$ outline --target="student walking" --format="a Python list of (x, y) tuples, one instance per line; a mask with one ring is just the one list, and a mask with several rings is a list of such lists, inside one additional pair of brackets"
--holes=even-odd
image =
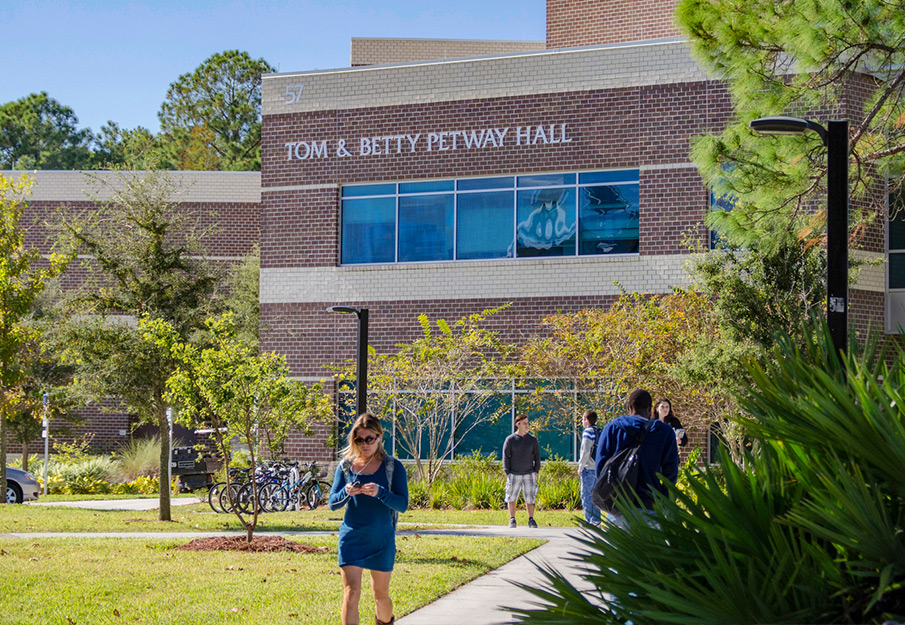
[[(638, 453), (639, 466), (637, 484), (635, 490), (635, 506), (643, 510), (651, 510), (654, 490), (666, 495), (668, 491), (657, 475), (661, 474), (674, 485), (678, 477), (678, 450), (675, 432), (671, 427), (657, 419), (651, 419), (652, 399), (647, 390), (639, 389), (632, 392), (627, 401), (628, 415), (618, 417), (608, 423), (601, 433), (598, 445), (596, 463), (598, 475), (603, 473), (604, 466), (608, 460), (624, 447), (632, 446), (637, 438), (648, 428)], [(611, 521), (617, 525), (624, 525), (624, 517), (617, 511), (609, 514)]]
[(341, 616), (341, 625), (358, 625), (362, 575), (364, 569), (370, 569), (372, 590), (376, 606), (376, 625), (387, 625), (395, 622), (389, 588), (396, 553), (395, 534), (395, 516), (406, 510), (408, 505), (407, 473), (399, 461), (386, 453), (382, 445), (383, 429), (378, 418), (371, 413), (363, 413), (356, 420), (348, 435), (348, 444), (336, 471), (329, 499), (329, 506), (332, 511), (346, 505), (345, 516), (339, 530), (338, 559), (344, 589)]
[(581, 494), (581, 499), (586, 521), (598, 527), (601, 521), (599, 509), (595, 506), (592, 500), (592, 491), (597, 478), (596, 459), (596, 452), (600, 431), (596, 426), (598, 417), (595, 411), (589, 410), (584, 413), (582, 420), (583, 431), (581, 437), (580, 455), (578, 465), (578, 473), (580, 478)]
[(527, 415), (517, 415), (515, 420), (516, 432), (505, 439), (502, 452), (503, 471), (507, 475), (505, 497), (510, 517), (509, 528), (518, 527), (515, 517), (517, 500), (521, 492), (524, 496), (528, 513), (528, 528), (536, 528), (537, 524), (534, 518), (535, 502), (538, 488), (537, 481), (540, 465), (539, 443), (535, 437), (529, 433), (530, 426)]

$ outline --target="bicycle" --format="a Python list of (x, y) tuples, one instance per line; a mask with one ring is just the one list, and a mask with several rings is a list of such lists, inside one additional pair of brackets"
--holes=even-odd
[[(232, 511), (228, 503), (228, 497), (226, 499), (227, 505), (225, 508), (221, 502), (221, 496), (228, 482), (222, 481), (211, 485), (208, 494), (208, 502), (212, 510), (216, 513), (227, 513)], [(229, 472), (231, 484), (244, 484), (248, 479), (249, 469), (235, 468), (231, 468)]]
[(317, 479), (321, 471), (315, 461), (305, 465), (306, 471), (301, 477), (290, 481), (282, 486), (276, 492), (268, 493), (269, 505), (273, 507), (275, 511), (284, 511), (292, 504), (293, 509), (299, 509), (303, 501), (312, 510), (317, 508), (329, 495), (331, 485), (325, 481)]

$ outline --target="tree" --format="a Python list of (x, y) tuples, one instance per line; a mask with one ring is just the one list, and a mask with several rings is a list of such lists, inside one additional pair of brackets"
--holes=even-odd
[[(719, 193), (732, 193), (738, 200), (732, 212), (715, 212), (709, 220), (720, 229), (738, 234), (740, 244), (771, 240), (762, 234), (811, 232), (802, 238), (821, 233), (824, 224), (810, 219), (818, 198), (825, 190), (825, 147), (815, 132), (799, 137), (757, 137), (746, 127), (749, 121), (759, 117), (788, 114), (819, 119), (854, 116), (850, 141), (855, 164), (852, 179), (853, 208), (864, 210), (853, 214), (852, 231), (875, 214), (885, 215), (884, 177), (890, 176), (892, 189), (901, 188), (905, 167), (905, 47), (901, 38), (905, 28), (905, 5), (899, 0), (773, 2), (769, 0), (680, 0), (677, 13), (680, 26), (689, 34), (694, 55), (718, 78), (727, 82), (733, 100), (734, 118), (721, 134), (700, 138), (692, 153), (707, 183)], [(856, 99), (860, 93), (867, 94), (862, 107)]]
[(237, 338), (242, 341), (254, 351), (258, 351), (259, 339), (261, 327), (260, 308), (260, 247), (256, 244), (251, 251), (238, 266), (233, 269), (228, 280), (228, 294), (225, 300), (225, 306), (233, 315)]
[[(25, 349), (33, 339), (33, 332), (25, 322), (34, 301), (44, 288), (46, 282), (65, 268), (68, 257), (55, 253), (51, 254), (47, 263), (39, 263), (40, 255), (38, 250), (27, 248), (25, 242), (25, 229), (20, 225), (26, 205), (25, 198), (32, 182), (25, 176), (17, 180), (0, 176), (0, 485), (6, 486), (6, 432), (8, 420), (12, 417), (22, 395), (20, 386), (23, 382), (26, 356)], [(0, 503), (6, 503), (6, 496), (0, 498)]]
[[(547, 604), (542, 610), (517, 609), (525, 624), (606, 623), (881, 623), (905, 619), (905, 548), (902, 541), (905, 456), (905, 355), (899, 350), (887, 365), (883, 354), (872, 350), (864, 358), (846, 354), (841, 365), (828, 355), (836, 353), (825, 324), (810, 332), (803, 348), (788, 336), (779, 340), (766, 364), (748, 361), (753, 386), (741, 400), (749, 418), (739, 423), (758, 443), (756, 452), (749, 450), (745, 469), (725, 458), (720, 472), (709, 469), (688, 475), (687, 490), (669, 489), (673, 498), (657, 497), (654, 514), (659, 527), (650, 527), (641, 513), (627, 514), (629, 527), (589, 531), (580, 540), (586, 579), (600, 594), (577, 589), (554, 571), (546, 571), (548, 584), (532, 591)], [(606, 592), (606, 602), (594, 601)]]
[(212, 55), (190, 74), (184, 74), (171, 84), (158, 115), (161, 123), (161, 134), (178, 169), (224, 170), (260, 170), (261, 120), (261, 76), (275, 70), (263, 59), (252, 59), (246, 51), (231, 50)]
[(90, 130), (77, 130), (78, 119), (72, 109), (49, 97), (46, 92), (40, 92), (0, 106), (0, 169), (89, 169), (91, 165), (91, 153), (89, 148), (92, 138)]
[(50, 334), (49, 328), (60, 321), (55, 314), (54, 302), (59, 295), (58, 278), (49, 282), (41, 293), (34, 299), (28, 316), (23, 320), (30, 332), (30, 340), (22, 346), (20, 358), (22, 373), (17, 389), (18, 399), (9, 423), (9, 431), (22, 447), (22, 469), (28, 471), (29, 444), (41, 435), (42, 421), (46, 416), (49, 422), (61, 419), (71, 423), (79, 421), (78, 417), (70, 411), (78, 404), (78, 397), (72, 392), (73, 367), (62, 364), (56, 350), (45, 340)]
[(438, 475), (444, 463), (451, 458), (453, 451), (449, 441), (461, 439), (477, 426), (496, 421), (506, 408), (494, 408), (495, 394), (486, 388), (488, 380), (509, 375), (507, 361), (512, 353), (512, 348), (500, 340), (497, 333), (484, 327), (485, 321), (509, 305), (466, 316), (451, 325), (441, 318), (436, 320), (436, 331), (428, 317), (422, 314), (418, 318), (423, 335), (410, 343), (397, 345), (398, 352), (386, 355), (373, 355), (369, 358), (368, 391), (370, 403), (379, 407), (378, 414), (392, 421), (398, 447), (414, 459), (419, 477), (429, 485)]
[[(332, 415), (332, 402), (319, 385), (308, 386), (288, 378), (290, 373), (285, 357), (270, 353), (260, 355), (244, 341), (237, 337), (232, 314), (206, 320), (210, 335), (210, 345), (202, 348), (184, 340), (173, 325), (159, 318), (141, 317), (139, 327), (148, 343), (168, 351), (178, 364), (167, 382), (166, 399), (179, 407), (177, 420), (190, 428), (208, 427), (213, 429), (214, 440), (224, 462), (229, 493), (229, 467), (234, 437), (249, 447), (251, 474), (255, 474), (261, 446), (265, 446), (273, 459), (282, 453), (285, 441), (291, 430), (299, 430), (311, 435), (310, 423), (315, 420), (327, 421)], [(231, 506), (246, 530), (248, 543), (252, 541), (259, 514), (257, 483), (253, 480), (252, 519), (247, 521), (239, 506)]]
[(121, 128), (116, 122), (109, 121), (103, 125), (94, 140), (93, 164), (100, 169), (108, 169), (121, 168), (139, 170), (152, 170), (172, 168), (172, 164), (166, 160), (159, 138), (143, 127), (139, 126), (131, 130)]
[(720, 419), (731, 406), (726, 387), (714, 381), (688, 375), (687, 365), (693, 354), (702, 346), (720, 342), (721, 333), (707, 299), (694, 291), (679, 291), (664, 296), (624, 295), (608, 310), (596, 309), (552, 315), (543, 320), (548, 331), (527, 343), (521, 351), (527, 377), (541, 380), (534, 398), (548, 406), (553, 403), (549, 418), (561, 427), (573, 428), (584, 409), (595, 409), (603, 420), (624, 414), (624, 400), (633, 388), (644, 387), (654, 394), (668, 397), (688, 429), (709, 431), (710, 424)]
[[(70, 322), (59, 328), (57, 340), (65, 359), (77, 367), (77, 377), (95, 398), (120, 397), (129, 411), (158, 426), (162, 440), (160, 460), (161, 475), (166, 475), (169, 462), (166, 383), (178, 364), (169, 351), (147, 344), (134, 322), (143, 315), (168, 322), (184, 340), (205, 329), (204, 320), (220, 306), (219, 289), (223, 280), (221, 268), (206, 259), (204, 243), (207, 232), (198, 228), (196, 215), (191, 215), (179, 204), (177, 183), (163, 173), (120, 172), (112, 179), (90, 178), (97, 185), (106, 189), (109, 199), (95, 201), (95, 207), (85, 211), (61, 210), (59, 226), (62, 240), (83, 255), (82, 267), (88, 274), (83, 286), (68, 293), (65, 304), (73, 315)], [(160, 520), (170, 520), (170, 488), (160, 486)]]

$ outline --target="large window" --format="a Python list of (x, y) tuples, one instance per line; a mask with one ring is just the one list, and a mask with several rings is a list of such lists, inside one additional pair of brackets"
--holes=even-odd
[(637, 253), (639, 216), (639, 170), (612, 171), (521, 176), (344, 186), (342, 190), (341, 263), (348, 264), (468, 260)]

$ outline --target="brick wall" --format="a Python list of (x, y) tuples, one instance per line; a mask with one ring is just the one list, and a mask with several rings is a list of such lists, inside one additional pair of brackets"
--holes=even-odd
[[(422, 335), (417, 316), (423, 313), (452, 322), (473, 313), (511, 303), (511, 307), (491, 317), (485, 327), (499, 332), (502, 340), (523, 343), (534, 334), (543, 334), (542, 318), (558, 312), (572, 312), (595, 307), (607, 308), (617, 299), (617, 295), (519, 299), (473, 299), (463, 292), (463, 298), (444, 300), (367, 301), (343, 301), (348, 305), (369, 310), (369, 345), (379, 353), (392, 353), (397, 343), (410, 341)], [(332, 373), (326, 366), (343, 363), (356, 357), (357, 324), (354, 317), (327, 313), (325, 309), (335, 301), (283, 304), (262, 304), (262, 350), (285, 354), (294, 375), (309, 379), (332, 378)]]
[(680, 36), (680, 32), (674, 23), (673, 16), (678, 0), (547, 0), (547, 48), (552, 49), (661, 39)]
[[(265, 197), (274, 187), (296, 187), (308, 189), (313, 185), (491, 175), (506, 173), (606, 169), (664, 163), (689, 163), (688, 150), (691, 137), (725, 121), (730, 111), (724, 86), (718, 83), (705, 82), (557, 93), (329, 111), (264, 116), (262, 166)], [(566, 123), (569, 145), (551, 143), (478, 149), (461, 147), (443, 152), (426, 150), (340, 158), (328, 153), (324, 158), (290, 159), (286, 143), (327, 141), (331, 144), (339, 137), (373, 137), (428, 134), (442, 130), (457, 131), (492, 128), (508, 128), (513, 137), (518, 126), (559, 126)], [(272, 196), (264, 201), (265, 206), (274, 201)]]

